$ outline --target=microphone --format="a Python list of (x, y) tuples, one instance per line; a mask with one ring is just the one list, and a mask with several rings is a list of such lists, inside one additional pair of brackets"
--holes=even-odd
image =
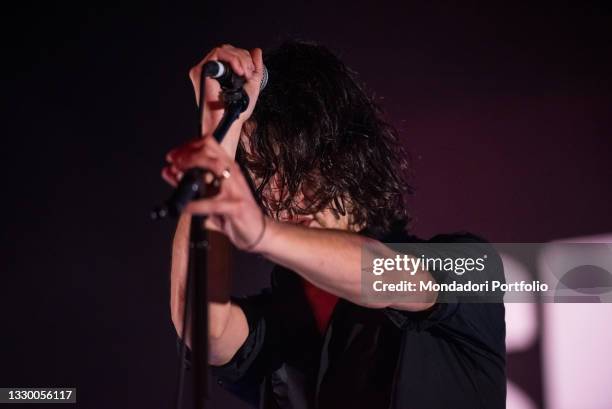
[[(213, 61), (209, 61), (203, 65), (202, 69), (205, 76), (216, 79), (224, 90), (235, 90), (241, 88), (245, 82), (244, 78), (234, 73), (230, 65), (224, 62), (215, 60)], [(260, 86), (260, 92), (266, 87), (269, 76), (267, 68), (263, 65), (263, 74)]]

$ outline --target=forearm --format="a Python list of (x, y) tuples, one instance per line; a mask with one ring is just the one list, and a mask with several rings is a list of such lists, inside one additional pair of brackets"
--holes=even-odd
[[(219, 233), (209, 232), (210, 245), (212, 250), (208, 259), (208, 266), (210, 274), (208, 275), (209, 321), (210, 360), (212, 364), (218, 364), (230, 359), (244, 341), (248, 332), (248, 327), (242, 311), (230, 302), (231, 279), (229, 262), (230, 252), (230, 245), (226, 238)], [(188, 259), (190, 217), (184, 214), (179, 220), (173, 244), (173, 250), (171, 280), (171, 310), (172, 320), (178, 335), (183, 336), (183, 325)], [(191, 346), (191, 327), (188, 322), (184, 340), (188, 346)]]
[(267, 219), (266, 230), (259, 252), (264, 256), (272, 261), (295, 271), (317, 286), (340, 297), (356, 302), (360, 291), (360, 255), (361, 247), (367, 239), (355, 234), (339, 230), (309, 228), (288, 223), (283, 223)]
[[(181, 334), (183, 323), (183, 312), (189, 252), (189, 230), (191, 215), (183, 214), (179, 219), (175, 233), (173, 243), (171, 278), (171, 310), (173, 323), (179, 334)], [(211, 314), (214, 316), (218, 315), (222, 317), (229, 305), (229, 291), (221, 288), (230, 285), (217, 279), (218, 283), (209, 283), (209, 288), (218, 301), (210, 304), (210, 313), (219, 311), (219, 314)], [(230, 157), (234, 157), (236, 152), (241, 132), (242, 124), (235, 121), (220, 144)], [(220, 257), (212, 257), (212, 271), (223, 270), (217, 277), (225, 276), (229, 278), (230, 270), (227, 261)], [(222, 247), (225, 254), (229, 249), (229, 240), (220, 234), (212, 234), (210, 243), (215, 247)], [(224, 324), (211, 319), (212, 329), (219, 333), (219, 326), (223, 327)], [(205, 128), (211, 128), (210, 120), (205, 120)], [(203, 131), (211, 131), (215, 129), (204, 129)], [(220, 302), (219, 299), (226, 299)]]
[[(267, 258), (296, 272), (315, 285), (337, 296), (363, 306), (380, 308), (389, 306), (407, 310), (422, 310), (431, 306), (434, 302), (404, 303), (366, 303), (362, 296), (361, 257), (364, 246), (382, 257), (393, 257), (395, 253), (378, 241), (344, 230), (310, 228), (292, 224), (276, 222), (268, 219), (266, 232), (258, 251)], [(409, 278), (414, 281), (431, 279), (429, 272), (421, 270)]]

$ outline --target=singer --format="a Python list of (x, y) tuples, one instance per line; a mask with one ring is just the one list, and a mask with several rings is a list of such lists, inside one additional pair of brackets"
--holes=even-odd
[[(395, 130), (384, 120), (380, 109), (360, 84), (355, 74), (327, 49), (317, 44), (290, 41), (264, 55), (260, 49), (249, 51), (226, 45), (214, 49), (189, 73), (198, 96), (201, 66), (208, 61), (221, 60), (245, 80), (244, 88), (251, 102), (219, 145), (211, 135), (223, 113), (218, 82), (206, 78), (205, 110), (203, 136), (168, 152), (162, 178), (175, 187), (186, 170), (195, 166), (211, 170), (222, 179), (221, 192), (215, 197), (191, 202), (180, 218), (174, 240), (171, 279), (171, 309), (174, 326), (181, 334), (188, 247), (190, 214), (208, 214), (206, 227), (215, 232), (213, 246), (222, 247), (225, 239), (239, 249), (261, 255), (275, 263), (270, 290), (244, 298), (231, 297), (229, 270), (221, 266), (210, 271), (209, 340), (209, 361), (220, 384), (247, 401), (264, 408), (312, 409), (362, 408), (425, 409), (496, 409), (505, 407), (505, 339), (504, 304), (437, 303), (435, 292), (424, 293), (420, 301), (368, 305), (361, 301), (361, 252), (364, 244), (381, 248), (381, 257), (391, 257), (381, 242), (481, 242), (470, 234), (442, 235), (424, 241), (407, 233), (409, 218), (404, 199), (409, 190), (405, 175), (408, 164)], [(416, 281), (441, 280), (435, 273), (420, 269), (413, 276)], [(267, 85), (260, 90), (265, 63), (270, 76)], [(392, 55), (383, 68), (394, 69)], [(185, 341), (190, 346), (189, 329)]]

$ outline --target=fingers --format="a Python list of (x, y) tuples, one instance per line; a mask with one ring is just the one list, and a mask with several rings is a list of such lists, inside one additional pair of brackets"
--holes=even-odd
[(230, 173), (232, 172), (230, 163), (220, 160), (219, 158), (208, 155), (204, 152), (200, 151), (199, 152), (187, 153), (180, 156), (173, 162), (169, 165), (165, 167), (162, 176), (165, 180), (167, 175), (172, 180), (180, 180), (182, 173), (192, 168), (200, 168), (209, 170), (218, 176), (221, 175), (224, 170), (230, 168)]
[[(166, 182), (175, 187), (178, 185), (183, 175), (188, 169), (197, 168), (207, 169), (222, 180), (221, 196), (233, 195), (240, 191), (247, 185), (240, 168), (233, 159), (229, 157), (223, 148), (210, 134), (202, 138), (198, 138), (170, 151), (166, 156), (168, 164), (162, 170), (161, 176)], [(228, 175), (223, 174), (229, 171)]]
[(194, 85), (199, 82), (202, 66), (207, 62), (213, 60), (218, 60), (227, 63), (237, 75), (243, 76), (249, 80), (257, 69), (251, 53), (246, 50), (238, 48), (228, 44), (224, 44), (214, 49), (206, 55), (206, 57), (190, 70), (189, 75)]
[(255, 73), (263, 74), (263, 67), (264, 67), (262, 51), (260, 48), (255, 48), (249, 51), (253, 63), (254, 65), (254, 69)]
[(205, 144), (204, 138), (194, 138), (194, 139), (178, 147), (171, 150), (167, 153), (165, 158), (167, 162), (171, 163), (175, 161), (182, 154), (199, 149)]
[(248, 79), (252, 76), (255, 69), (255, 67), (250, 54), (248, 51), (234, 47), (228, 44), (225, 44), (218, 48), (217, 49), (217, 59), (230, 65), (236, 75), (243, 76)]
[(215, 175), (220, 176), (223, 172), (225, 170), (231, 166), (226, 162), (222, 161), (217, 158), (212, 158), (208, 156), (200, 154), (195, 154), (193, 155), (188, 155), (182, 156), (176, 164), (177, 168), (183, 171), (193, 168), (198, 168), (207, 169), (214, 173)]
[(168, 169), (162, 176), (166, 175), (170, 177), (193, 167), (200, 167), (210, 170), (219, 176), (226, 168), (232, 170), (236, 163), (231, 159), (219, 144), (211, 135), (185, 144), (178, 148), (172, 150), (166, 155), (166, 159), (169, 163)]
[(174, 166), (170, 165), (171, 166), (167, 166), (162, 169), (162, 177), (166, 182), (175, 187), (179, 184), (178, 183), (182, 177), (183, 173), (183, 172), (179, 170)]

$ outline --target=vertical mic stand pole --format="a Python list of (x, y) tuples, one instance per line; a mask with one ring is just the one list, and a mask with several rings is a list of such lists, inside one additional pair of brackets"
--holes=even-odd
[(208, 235), (204, 225), (207, 216), (192, 215), (190, 229), (189, 245), (188, 274), (189, 280), (187, 291), (193, 295), (190, 312), (192, 333), (192, 361), (194, 393), (193, 401), (195, 409), (206, 409), (209, 392), (208, 355), (208, 258)]
[[(191, 328), (192, 342), (193, 393), (194, 391), (193, 405), (194, 409), (205, 409), (209, 390), (208, 354), (208, 235), (205, 227), (206, 215), (192, 215), (189, 234), (188, 262), (184, 309), (179, 356), (180, 361), (175, 400), (175, 409), (182, 409), (184, 377), (186, 366), (186, 339), (190, 335), (187, 328)], [(169, 199), (152, 210), (151, 218), (155, 220), (179, 216), (190, 201), (214, 196), (219, 192), (221, 181), (217, 175), (212, 175), (212, 181), (205, 181), (205, 176), (211, 175), (211, 171), (201, 168), (193, 168), (187, 170)], [(213, 133), (213, 137), (220, 143), (232, 125), (242, 112), (248, 107), (249, 99), (243, 88), (244, 80), (239, 77), (230, 82), (220, 81), (225, 109), (222, 119)], [(203, 69), (200, 80), (199, 119), (198, 134), (204, 136), (203, 118), (205, 102), (205, 73)]]
[[(192, 356), (194, 391), (194, 409), (205, 409), (209, 393), (208, 346), (208, 244), (208, 235), (205, 227), (206, 215), (192, 215), (190, 228), (188, 270), (188, 287), (185, 291), (193, 293), (193, 297), (191, 305), (191, 315), (193, 332), (192, 345)], [(217, 142), (221, 142), (233, 123), (248, 106), (249, 102), (248, 96), (242, 87), (235, 89), (223, 89), (222, 96), (225, 106), (224, 114), (213, 134)], [(200, 80), (200, 104), (199, 108), (200, 122), (200, 135), (204, 131), (202, 123), (205, 103), (205, 95), (204, 91), (205, 77), (203, 71)], [(216, 178), (215, 182), (219, 188), (220, 179)], [(213, 195), (219, 190), (214, 189)]]

